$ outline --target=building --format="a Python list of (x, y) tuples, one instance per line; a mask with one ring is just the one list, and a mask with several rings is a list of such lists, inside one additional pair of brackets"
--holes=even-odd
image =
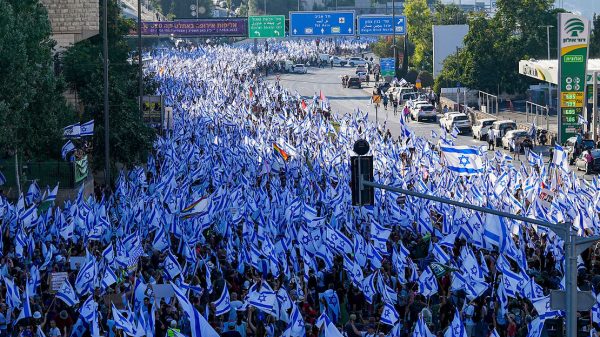
[(75, 43), (84, 40), (99, 33), (99, 0), (40, 0), (47, 8), (53, 32), (52, 38), (57, 42), (56, 51), (62, 50)]

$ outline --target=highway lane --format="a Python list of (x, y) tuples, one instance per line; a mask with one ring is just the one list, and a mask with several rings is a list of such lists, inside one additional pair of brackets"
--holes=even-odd
[[(363, 112), (368, 112), (368, 118), (373, 122), (378, 122), (381, 127), (386, 120), (386, 128), (397, 138), (400, 134), (400, 125), (399, 114), (394, 116), (393, 109), (389, 105), (387, 111), (380, 105), (377, 115), (374, 105), (369, 102), (373, 88), (372, 82), (368, 88), (358, 89), (342, 88), (341, 77), (346, 74), (352, 75), (355, 69), (348, 67), (320, 68), (310, 67), (307, 74), (279, 74), (280, 85), (310, 99), (322, 91), (329, 100), (333, 113), (340, 114), (350, 113), (358, 109)], [(432, 140), (431, 131), (440, 134), (439, 124), (432, 122), (422, 122), (410, 121), (409, 128), (415, 135)], [(484, 146), (487, 150), (487, 143), (473, 139), (472, 134), (459, 135), (455, 141), (455, 145)], [(515, 166), (520, 167), (520, 160), (524, 161), (527, 159), (521, 154), (519, 160), (513, 160)], [(580, 171), (576, 175), (591, 180), (594, 175), (587, 175)], [(506, 154), (516, 155), (500, 148), (497, 148)], [(276, 75), (271, 75), (268, 80), (275, 81)], [(493, 153), (488, 152), (488, 156), (493, 157)], [(536, 152), (542, 151), (540, 148), (536, 148)], [(571, 170), (577, 170), (573, 165)], [(546, 162), (550, 159), (545, 157)]]

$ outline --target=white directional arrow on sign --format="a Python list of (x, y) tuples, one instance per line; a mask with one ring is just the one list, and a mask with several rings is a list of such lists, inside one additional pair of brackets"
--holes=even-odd
[(257, 36), (260, 36), (260, 31), (256, 31), (253, 33)]
[(321, 30), (322, 35), (323, 34), (324, 34), (325, 31), (323, 27)]
[(280, 32), (276, 30), (274, 31), (275, 35), (279, 36), (280, 34)]
[(352, 28), (348, 28), (348, 32), (351, 33), (352, 33)]
[(295, 29), (293, 31), (295, 35), (297, 33), (297, 29)]

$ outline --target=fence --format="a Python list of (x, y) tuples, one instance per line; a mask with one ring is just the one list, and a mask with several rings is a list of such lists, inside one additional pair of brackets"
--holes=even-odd
[[(52, 187), (59, 183), (60, 188), (73, 188), (80, 182), (86, 178), (88, 174), (88, 167), (87, 156), (86, 156), (75, 162), (51, 161), (34, 161), (19, 163), (20, 181), (22, 187), (26, 186), (32, 181), (37, 181), (38, 186), (43, 189), (47, 186)], [(16, 177), (14, 157), (8, 159), (0, 160), (0, 169), (7, 181), (4, 188), (16, 188)]]

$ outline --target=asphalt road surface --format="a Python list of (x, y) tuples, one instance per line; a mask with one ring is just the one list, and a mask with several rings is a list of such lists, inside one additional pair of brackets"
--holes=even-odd
[[(322, 91), (330, 102), (332, 112), (338, 114), (351, 113), (358, 109), (363, 112), (368, 112), (368, 119), (381, 125), (387, 120), (386, 125), (394, 137), (398, 137), (400, 133), (400, 124), (399, 115), (401, 111), (395, 117), (391, 104), (386, 111), (380, 106), (377, 113), (374, 105), (369, 102), (373, 88), (373, 83), (362, 89), (342, 88), (341, 77), (347, 74), (351, 76), (354, 72), (354, 68), (347, 67), (321, 68), (310, 67), (307, 74), (283, 74), (279, 75), (281, 85), (303, 96), (310, 98)], [(431, 134), (432, 130), (440, 134), (439, 124), (435, 122), (422, 122), (410, 121), (409, 128), (415, 135), (432, 140)], [(473, 139), (472, 134), (461, 134), (455, 141), (455, 145), (482, 146), (487, 146), (486, 142)], [(578, 176), (592, 179), (593, 175), (585, 175), (580, 171)], [(515, 166), (520, 166), (519, 160), (514, 160)], [(521, 154), (520, 159), (526, 161), (525, 156)], [(275, 80), (275, 76), (270, 76), (269, 80)], [(508, 151), (497, 148), (507, 154)], [(577, 170), (573, 165), (571, 170)], [(516, 154), (511, 153), (514, 159)], [(533, 150), (540, 152), (539, 148)], [(545, 157), (546, 163), (549, 158)]]

